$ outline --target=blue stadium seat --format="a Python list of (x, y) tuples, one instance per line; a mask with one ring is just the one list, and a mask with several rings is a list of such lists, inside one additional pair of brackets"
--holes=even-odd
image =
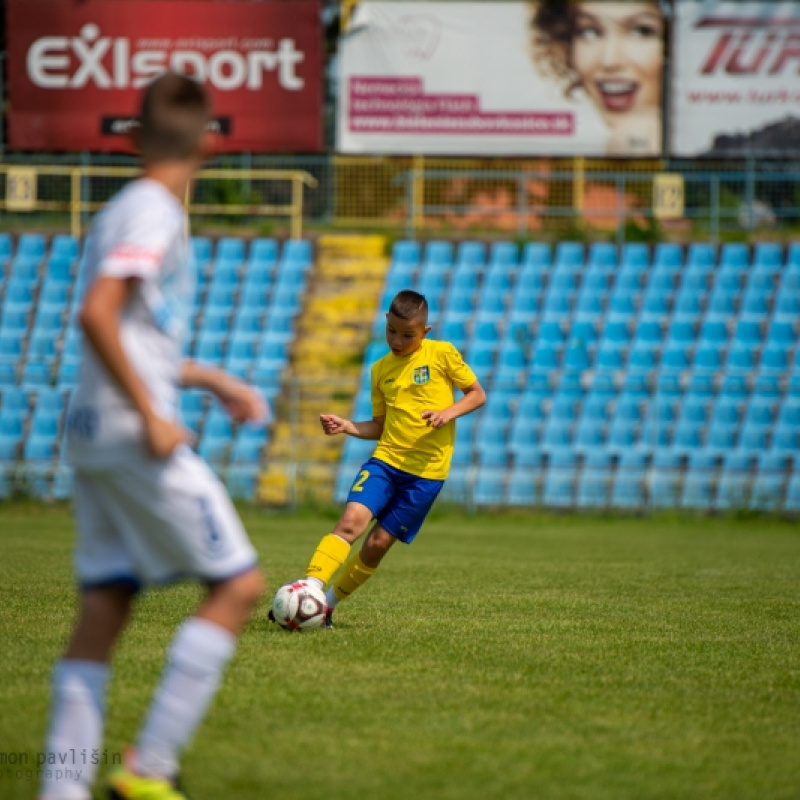
[(775, 454), (795, 455), (798, 451), (798, 447), (800, 443), (797, 429), (793, 426), (778, 424), (773, 431), (771, 445), (772, 452)]
[(644, 507), (646, 501), (644, 485), (646, 474), (647, 457), (643, 453), (630, 450), (626, 450), (620, 456), (617, 469), (615, 474), (611, 500), (611, 504), (615, 507), (625, 509), (632, 509)]
[(783, 254), (781, 246), (776, 243), (768, 242), (762, 242), (755, 245), (753, 264), (756, 269), (761, 269), (779, 272), (783, 265)]
[(750, 508), (765, 511), (773, 511), (780, 510), (783, 506), (784, 495), (789, 476), (789, 469), (791, 465), (791, 453), (770, 452), (762, 454), (758, 457), (756, 471), (748, 504)]
[(542, 470), (542, 458), (540, 454), (531, 451), (530, 463), (515, 467), (511, 473), (508, 491), (508, 503), (513, 506), (532, 506), (541, 501), (540, 475)]
[(621, 294), (613, 294), (610, 299), (608, 305), (608, 313), (610, 322), (613, 318), (622, 319), (630, 319), (634, 317), (636, 313), (636, 306), (632, 296), (628, 292)]
[(575, 308), (575, 316), (579, 318), (595, 320), (599, 320), (604, 314), (605, 306), (604, 300), (601, 296), (588, 293), (583, 293), (579, 295)]
[(688, 369), (690, 362), (690, 357), (685, 344), (675, 343), (666, 345), (662, 353), (660, 367), (662, 371), (680, 372)]
[(584, 245), (578, 242), (559, 242), (556, 247), (555, 260), (555, 265), (556, 269), (563, 268), (582, 269), (584, 261)]
[(705, 302), (705, 296), (702, 290), (685, 289), (683, 286), (675, 300), (673, 312), (676, 317), (697, 319), (703, 313)]
[(705, 320), (700, 329), (698, 340), (699, 345), (712, 345), (718, 347), (725, 344), (728, 339), (728, 331), (727, 326), (724, 320), (719, 318), (711, 318)]
[(716, 372), (721, 369), (723, 361), (723, 352), (719, 345), (711, 344), (707, 344), (697, 348), (695, 352), (692, 364), (693, 369), (706, 372)]
[(551, 250), (549, 244), (542, 242), (531, 242), (526, 245), (523, 253), (523, 257), (522, 261), (523, 267), (540, 267), (549, 268), (551, 265)]
[(708, 429), (705, 442), (704, 451), (710, 454), (722, 456), (734, 450), (736, 445), (737, 433), (738, 429), (735, 424), (731, 424), (712, 421)]
[(453, 262), (453, 248), (451, 242), (441, 241), (431, 241), (426, 245), (424, 255), (424, 265), (426, 268), (432, 265), (448, 268), (452, 266)]
[(609, 504), (611, 483), (610, 479), (611, 471), (611, 456), (608, 452), (596, 451), (590, 453), (586, 456), (580, 478), (577, 499), (578, 507), (603, 508)]
[(738, 295), (734, 292), (730, 292), (721, 290), (713, 290), (708, 301), (706, 311), (708, 318), (713, 317), (718, 319), (731, 317), (736, 314), (737, 300)]
[[(457, 257), (457, 266), (460, 268), (465, 268), (483, 267), (486, 263), (486, 253), (484, 244), (476, 241), (465, 241), (459, 246)], [(434, 252), (434, 260), (449, 266), (452, 264), (453, 257), (452, 252), (452, 246), (445, 242), (433, 243), (430, 243), (440, 249)], [(426, 252), (426, 260), (430, 261), (430, 244)]]
[(754, 460), (750, 453), (733, 452), (727, 454), (723, 459), (717, 490), (717, 498), (716, 507), (722, 510), (741, 509), (747, 508), (753, 477), (752, 472)]
[(742, 271), (748, 268), (750, 264), (750, 260), (749, 249), (747, 245), (742, 243), (726, 243), (722, 245), (720, 264), (723, 269), (728, 267)]
[(615, 245), (609, 243), (597, 242), (590, 245), (588, 264), (589, 269), (600, 267), (609, 270), (614, 270), (617, 266), (617, 249)]
[(789, 365), (789, 360), (787, 351), (785, 345), (779, 344), (767, 345), (762, 352), (759, 369), (763, 372), (782, 373), (786, 371)]
[(686, 263), (687, 267), (698, 266), (707, 266), (714, 267), (716, 259), (716, 250), (715, 246), (705, 243), (694, 243), (689, 245)]
[(13, 243), (10, 234), (2, 232), (0, 235), (0, 274), (2, 274), (2, 267), (12, 259), (13, 255)]
[(726, 363), (726, 369), (729, 373), (734, 372), (746, 373), (751, 372), (755, 368), (757, 353), (752, 344), (741, 342), (733, 344), (727, 354)]
[(490, 259), (490, 268), (500, 268), (504, 270), (515, 270), (518, 264), (519, 256), (517, 245), (512, 242), (497, 242), (492, 245)]
[(543, 269), (536, 267), (523, 267), (518, 274), (515, 289), (515, 295), (539, 295), (543, 292), (547, 282), (547, 274)]
[(680, 245), (669, 243), (659, 243), (656, 247), (654, 257), (654, 266), (658, 268), (670, 268), (674, 270), (680, 270), (683, 264), (683, 254)]
[(259, 467), (252, 465), (232, 464), (225, 472), (224, 481), (229, 494), (233, 499), (253, 501), (258, 483)]
[(70, 284), (75, 280), (74, 267), (74, 260), (64, 257), (53, 256), (48, 261), (45, 270), (44, 280), (45, 284)]
[(248, 257), (248, 271), (257, 265), (262, 265), (272, 269), (276, 264), (278, 260), (278, 244), (276, 240), (268, 237), (254, 239), (250, 245)]
[(742, 289), (743, 284), (742, 273), (736, 270), (730, 268), (722, 267), (717, 273), (715, 278), (714, 287), (715, 292), (719, 292), (731, 294), (739, 293)]
[(235, 237), (223, 237), (218, 240), (216, 250), (215, 258), (216, 262), (223, 261), (241, 264), (245, 258), (245, 244), (242, 239)]
[(485, 466), (478, 469), (474, 492), (474, 499), (476, 504), (482, 506), (501, 505), (506, 499), (505, 482), (505, 470), (499, 467)]
[(450, 284), (450, 290), (457, 293), (473, 295), (477, 290), (479, 281), (479, 273), (470, 271), (456, 271), (453, 275)]
[(199, 360), (214, 365), (221, 366), (225, 355), (225, 345), (227, 338), (226, 334), (215, 333), (201, 334), (197, 341), (195, 348), (195, 357)]
[(657, 508), (671, 508), (677, 506), (680, 498), (681, 480), (681, 458), (676, 452), (656, 451), (653, 458), (650, 491), (650, 503)]
[(787, 349), (792, 348), (796, 341), (796, 321), (783, 319), (778, 319), (773, 321), (769, 327), (766, 340), (768, 345), (780, 345)]
[(717, 471), (717, 456), (707, 452), (697, 452), (690, 454), (684, 480), (681, 501), (681, 506), (685, 508), (705, 510), (712, 510), (715, 499), (715, 479)]
[(671, 455), (678, 456), (685, 456), (701, 449), (703, 442), (704, 425), (690, 421), (686, 421), (677, 423), (673, 432), (673, 437), (671, 447)]
[(419, 242), (415, 240), (402, 240), (394, 243), (392, 250), (392, 260), (393, 266), (400, 265), (405, 265), (415, 270), (419, 267), (421, 255), (421, 247)]
[(584, 455), (596, 452), (602, 449), (605, 444), (605, 432), (603, 426), (595, 419), (582, 419), (577, 425), (573, 443), (575, 451)]
[(543, 498), (545, 505), (557, 507), (567, 507), (572, 506), (575, 484), (577, 462), (575, 454), (569, 450), (558, 450), (553, 453), (549, 461), (545, 476)]
[(199, 270), (205, 270), (212, 257), (212, 245), (209, 237), (192, 237), (191, 242), (191, 249), (195, 264)]
[(625, 348), (611, 343), (605, 343), (598, 347), (594, 365), (597, 370), (616, 371), (623, 369), (625, 361)]
[(239, 283), (241, 262), (237, 261), (218, 259), (212, 268), (209, 289), (214, 289), (219, 286), (226, 287), (237, 287)]
[(27, 462), (35, 462), (52, 461), (56, 454), (57, 448), (57, 440), (48, 436), (30, 435), (25, 441), (23, 447), (23, 459)]
[(46, 250), (46, 245), (44, 237), (40, 234), (25, 233), (20, 236), (17, 243), (16, 258), (25, 257), (37, 260), (41, 260), (45, 256)]

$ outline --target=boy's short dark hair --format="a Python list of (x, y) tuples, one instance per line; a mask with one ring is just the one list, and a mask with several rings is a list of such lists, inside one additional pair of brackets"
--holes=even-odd
[(403, 320), (412, 320), (418, 316), (422, 316), (425, 323), (427, 323), (428, 309), (427, 301), (423, 295), (413, 290), (403, 290), (396, 294), (392, 301), (388, 312)]
[(147, 88), (142, 99), (140, 120), (139, 145), (145, 158), (151, 160), (185, 160), (195, 157), (201, 152), (202, 140), (210, 114), (211, 106), (208, 94), (201, 84), (188, 76), (168, 72), (155, 79)]

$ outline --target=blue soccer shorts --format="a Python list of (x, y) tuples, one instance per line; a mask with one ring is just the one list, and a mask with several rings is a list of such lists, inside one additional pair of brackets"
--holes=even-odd
[(358, 502), (370, 509), (380, 525), (392, 536), (408, 545), (415, 538), (441, 489), (445, 481), (422, 478), (397, 469), (375, 458), (371, 458), (362, 467), (348, 495), (347, 502)]

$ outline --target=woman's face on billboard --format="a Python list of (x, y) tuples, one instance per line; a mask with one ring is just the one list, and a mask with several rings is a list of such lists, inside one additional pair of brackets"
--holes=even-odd
[(664, 21), (658, 7), (652, 2), (626, 3), (582, 2), (575, 9), (575, 33), (571, 49), (571, 65), (578, 74), (585, 89), (606, 119), (610, 121), (619, 115), (660, 109), (663, 60)]

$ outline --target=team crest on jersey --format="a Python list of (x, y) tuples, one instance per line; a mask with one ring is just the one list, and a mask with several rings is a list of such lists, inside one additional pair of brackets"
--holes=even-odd
[(426, 365), (413, 369), (413, 379), (415, 384), (420, 385), (427, 383), (430, 379), (430, 373), (429, 366)]

